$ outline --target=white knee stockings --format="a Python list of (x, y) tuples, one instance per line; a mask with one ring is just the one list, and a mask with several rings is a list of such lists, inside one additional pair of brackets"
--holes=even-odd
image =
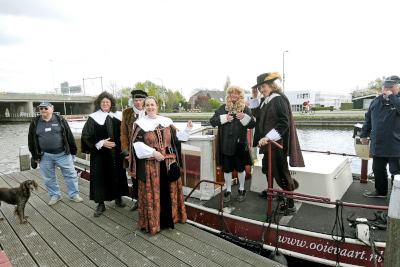
[(228, 173), (224, 173), (224, 177), (226, 185), (226, 189), (227, 187), (226, 191), (228, 192), (231, 192), (231, 188), (232, 176), (232, 172)]
[[(232, 172), (228, 173), (224, 173), (224, 177), (228, 193), (229, 192), (231, 192), (232, 176)], [(239, 172), (238, 175), (239, 186), (239, 190), (244, 190), (245, 177), (246, 173), (244, 170), (243, 172)]]
[(241, 172), (238, 173), (239, 186), (239, 190), (244, 190), (245, 179), (245, 175), (246, 175), (245, 171)]

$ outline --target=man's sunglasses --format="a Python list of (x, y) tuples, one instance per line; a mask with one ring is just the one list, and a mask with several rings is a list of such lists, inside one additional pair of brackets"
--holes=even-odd
[(38, 109), (43, 110), (48, 110), (50, 108), (46, 107), (41, 107)]

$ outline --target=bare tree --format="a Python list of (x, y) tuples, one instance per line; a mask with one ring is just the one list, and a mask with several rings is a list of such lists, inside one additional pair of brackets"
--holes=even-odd
[(108, 86), (107, 87), (111, 92), (114, 97), (117, 98), (118, 87), (115, 81), (110, 81)]
[(231, 83), (230, 80), (229, 76), (228, 75), (224, 86), (224, 92), (226, 92)]

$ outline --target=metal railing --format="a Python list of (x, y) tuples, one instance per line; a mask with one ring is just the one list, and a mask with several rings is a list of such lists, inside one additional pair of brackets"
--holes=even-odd
[[(332, 204), (336, 205), (336, 202), (331, 201), (330, 198), (323, 197), (305, 194), (293, 192), (294, 191), (289, 191), (277, 189), (272, 188), (272, 178), (271, 161), (271, 143), (280, 149), (284, 148), (279, 144), (274, 141), (270, 140), (268, 142), (268, 187), (267, 191), (268, 205), (268, 214), (272, 214), (272, 197), (277, 195), (276, 193), (285, 193), (287, 198), (292, 199), (307, 201), (320, 203), (327, 204)], [(342, 206), (357, 207), (372, 209), (388, 210), (388, 206), (380, 206), (359, 204), (343, 202), (340, 203), (344, 205)], [(343, 155), (345, 154), (335, 153), (330, 152), (328, 153), (333, 154)], [(326, 153), (329, 152), (309, 151), (311, 152)], [(350, 156), (356, 156), (355, 154)], [(269, 193), (271, 192), (277, 192), (275, 193)], [(307, 151), (306, 149), (302, 151)]]

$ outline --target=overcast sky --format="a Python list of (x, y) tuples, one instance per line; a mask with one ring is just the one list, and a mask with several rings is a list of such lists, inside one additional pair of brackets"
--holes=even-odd
[[(65, 81), (72, 85), (82, 85), (83, 78), (102, 77), (104, 89), (113, 81), (118, 87), (129, 86), (148, 80), (173, 90), (180, 90), (187, 99), (194, 88), (222, 89), (228, 75), (233, 84), (249, 90), (256, 82), (256, 77), (261, 73), (277, 71), (282, 75), (283, 65), (283, 51), (288, 50), (285, 54), (285, 91), (317, 90), (346, 93), (357, 86), (364, 87), (371, 81), (380, 76), (399, 75), (400, 40), (400, 1), (359, 1), (355, 0), (317, 1), (267, 1), (253, 1), (249, 0), (235, 1), (148, 0), (144, 1), (101, 0), (0, 0), (0, 92), (47, 92), (57, 88)], [(84, 81), (88, 94), (97, 94), (101, 92), (100, 79)]]

